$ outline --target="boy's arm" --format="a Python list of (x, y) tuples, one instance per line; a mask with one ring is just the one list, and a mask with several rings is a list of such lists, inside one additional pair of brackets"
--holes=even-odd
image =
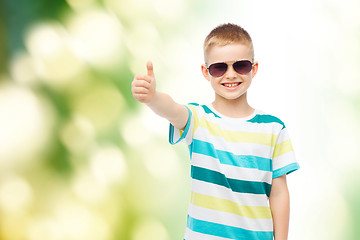
[(173, 126), (179, 129), (184, 129), (187, 123), (189, 114), (187, 108), (184, 106), (175, 102), (169, 95), (156, 91), (156, 85), (155, 76), (153, 70), (153, 65), (150, 61), (147, 64), (147, 75), (136, 75), (132, 83), (132, 92), (135, 99), (140, 102), (145, 104), (149, 107), (157, 114), (162, 117), (166, 118)]
[(269, 200), (273, 220), (274, 236), (274, 240), (287, 240), (288, 238), (289, 219), (290, 207), (289, 193), (286, 181), (286, 174), (285, 174), (277, 178), (273, 179)]

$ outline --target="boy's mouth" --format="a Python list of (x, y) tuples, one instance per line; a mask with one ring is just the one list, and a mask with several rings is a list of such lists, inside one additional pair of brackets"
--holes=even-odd
[(231, 88), (231, 87), (235, 87), (241, 84), (241, 82), (236, 82), (232, 83), (222, 83), (223, 86)]

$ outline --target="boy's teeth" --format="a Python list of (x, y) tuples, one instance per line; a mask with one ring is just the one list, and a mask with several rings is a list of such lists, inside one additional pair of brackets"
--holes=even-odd
[(225, 83), (224, 85), (227, 87), (234, 87), (238, 85), (240, 83)]

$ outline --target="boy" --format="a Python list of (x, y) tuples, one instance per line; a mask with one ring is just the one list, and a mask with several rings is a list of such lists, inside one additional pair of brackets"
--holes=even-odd
[(212, 104), (204, 105), (194, 104), (182, 105), (177, 103), (168, 95), (156, 91), (156, 86), (152, 62), (147, 62), (147, 75), (136, 75), (132, 84), (132, 91), (134, 98), (140, 102), (144, 103), (159, 115), (169, 120), (170, 124), (170, 143), (175, 144), (181, 141), (185, 141), (189, 148), (191, 161), (191, 198), (188, 212), (187, 225), (184, 240), (223, 240), (227, 239), (266, 240), (274, 239), (279, 240), (287, 239), (289, 220), (289, 195), (285, 175), (298, 169), (287, 130), (282, 121), (275, 117), (253, 108), (247, 103), (247, 91), (258, 69), (258, 63), (254, 61), (254, 51), (252, 41), (248, 33), (242, 27), (232, 24), (223, 24), (212, 30), (205, 40), (204, 45), (204, 53), (205, 63), (201, 67), (203, 75), (210, 83), (215, 93), (215, 98)]

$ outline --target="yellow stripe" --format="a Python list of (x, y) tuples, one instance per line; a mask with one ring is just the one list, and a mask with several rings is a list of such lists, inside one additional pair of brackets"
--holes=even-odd
[(194, 119), (193, 126), (193, 134), (194, 134), (196, 130), (199, 125), (199, 119), (197, 114), (196, 109), (193, 105), (187, 105), (191, 111), (193, 115), (193, 121)]
[(232, 201), (215, 197), (205, 195), (193, 192), (191, 194), (191, 203), (199, 207), (220, 211), (234, 214), (248, 218), (259, 219), (272, 219), (270, 208), (269, 207), (253, 206), (248, 206), (240, 205)]
[(237, 131), (225, 130), (221, 129), (219, 125), (214, 123), (212, 123), (206, 120), (204, 116), (203, 116), (199, 122), (199, 126), (207, 129), (211, 135), (220, 137), (224, 138), (227, 142), (240, 143), (253, 143), (265, 145), (273, 147), (275, 146), (278, 135), (262, 133), (255, 132)]
[(183, 136), (181, 135), (185, 132), (183, 130), (179, 129), (179, 134), (180, 138)]
[(290, 139), (287, 140), (281, 143), (276, 145), (274, 150), (273, 157), (274, 158), (282, 155), (289, 152), (293, 151), (293, 149)]

